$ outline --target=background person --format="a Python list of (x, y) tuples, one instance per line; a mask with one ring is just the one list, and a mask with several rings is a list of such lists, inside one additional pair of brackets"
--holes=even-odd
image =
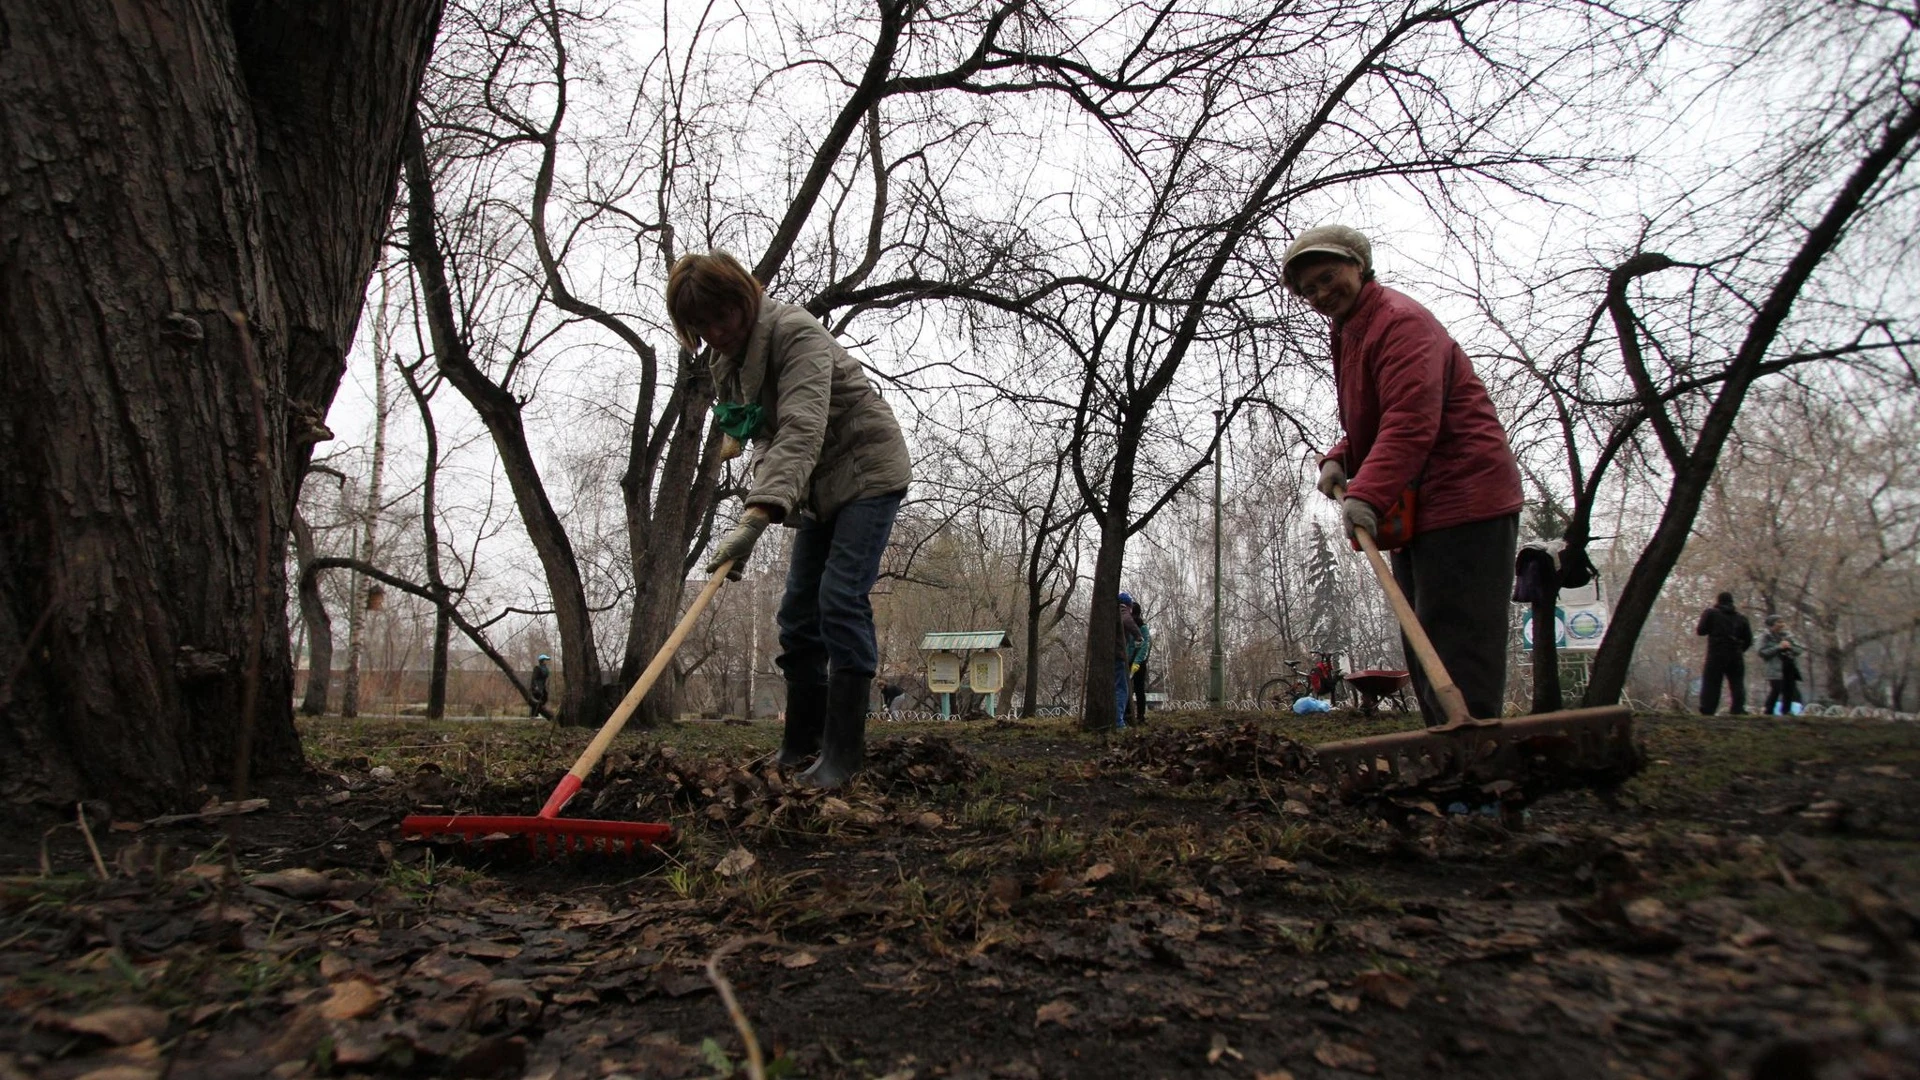
[(1749, 620), (1736, 609), (1732, 595), (1728, 592), (1720, 592), (1714, 605), (1704, 610), (1696, 626), (1696, 635), (1709, 638), (1703, 670), (1699, 704), (1702, 715), (1713, 716), (1719, 706), (1721, 681), (1725, 679), (1729, 695), (1730, 715), (1745, 715), (1745, 678), (1744, 653), (1752, 647), (1753, 637)]
[(1129, 606), (1140, 636), (1131, 653), (1131, 682), (1133, 705), (1133, 717), (1136, 723), (1144, 721), (1148, 706), (1146, 697), (1148, 680), (1148, 660), (1150, 655), (1152, 636), (1140, 604), (1135, 600)]
[(795, 530), (783, 599), (777, 615), (788, 704), (778, 763), (793, 768), (817, 751), (820, 757), (797, 780), (809, 786), (835, 788), (846, 783), (863, 764), (866, 717), (878, 658), (870, 593), (911, 475), (909, 451), (895, 417), (854, 358), (804, 308), (766, 298), (760, 284), (731, 255), (719, 252), (683, 255), (670, 269), (665, 298), (677, 337), (691, 353), (703, 341), (716, 395), (715, 421), (731, 439), (754, 445), (751, 476), (739, 522), (719, 542), (707, 567), (710, 574), (732, 559), (729, 577), (737, 579), (765, 527), (777, 522)]
[(1784, 616), (1770, 613), (1765, 620), (1766, 629), (1760, 640), (1757, 651), (1763, 662), (1765, 675), (1769, 684), (1769, 693), (1763, 709), (1763, 714), (1791, 714), (1802, 699), (1797, 688), (1801, 675), (1796, 661), (1802, 650), (1791, 632)]
[(1124, 591), (1118, 594), (1119, 634), (1115, 671), (1116, 730), (1125, 730), (1132, 691), (1132, 655), (1142, 635), (1133, 615), (1134, 605), (1131, 596)]
[(546, 716), (546, 705), (549, 696), (550, 658), (549, 654), (540, 654), (532, 671), (529, 688), (529, 696), (531, 700), (531, 716), (536, 719)]
[[(1331, 224), (1306, 230), (1289, 246), (1282, 261), (1286, 286), (1331, 322), (1331, 359), (1343, 438), (1318, 459), (1320, 491), (1331, 499), (1344, 486), (1342, 508), (1349, 530), (1364, 529), (1378, 538), (1382, 516), (1412, 498), (1411, 537), (1391, 553), (1392, 571), (1474, 717), (1498, 717), (1504, 713), (1508, 622), (1522, 495), (1519, 470), (1501, 420), (1467, 356), (1430, 312), (1411, 298), (1374, 280), (1369, 239), (1352, 228)], [(1423, 717), (1430, 727), (1446, 722), (1424, 671), (1409, 663)]]

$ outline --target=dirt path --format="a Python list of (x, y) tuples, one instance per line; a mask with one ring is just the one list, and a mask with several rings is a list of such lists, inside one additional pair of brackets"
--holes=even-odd
[(1920, 1076), (1920, 982), (1912, 962), (1920, 919), (1920, 728), (1890, 724), (1653, 719), (1642, 724), (1652, 764), (1609, 805), (1587, 794), (1543, 800), (1514, 831), (1471, 808), (1390, 828), (1276, 767), (1285, 746), (1270, 721), (1187, 715), (1114, 745), (1053, 722), (877, 727), (872, 771), (842, 798), (787, 791), (778, 775), (750, 765), (778, 736), (769, 726), (696, 725), (627, 740), (570, 814), (675, 822), (682, 840), (669, 856), (549, 865), (396, 841), (398, 816), (427, 805), (531, 814), (581, 735), (516, 724), (320, 723), (307, 732), (314, 777), (270, 792), (266, 809), (170, 824), (92, 823), (108, 879), (103, 882), (78, 827), (10, 831), (0, 927), (0, 1077), (748, 1076), (749, 1048), (706, 970), (714, 956), (773, 1075), (873, 1077), (1232, 1076), (1771, 1077)]

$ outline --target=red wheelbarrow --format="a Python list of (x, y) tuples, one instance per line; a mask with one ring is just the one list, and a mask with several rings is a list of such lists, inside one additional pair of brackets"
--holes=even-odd
[(1361, 715), (1372, 716), (1382, 701), (1392, 700), (1399, 712), (1411, 711), (1405, 691), (1410, 684), (1409, 671), (1388, 669), (1372, 669), (1347, 673), (1344, 678), (1354, 689), (1359, 698)]

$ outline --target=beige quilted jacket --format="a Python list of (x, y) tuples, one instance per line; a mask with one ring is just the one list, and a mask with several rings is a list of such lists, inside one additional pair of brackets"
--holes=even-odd
[(754, 449), (752, 479), (745, 503), (770, 507), (777, 522), (797, 513), (824, 522), (853, 500), (904, 491), (911, 480), (911, 458), (894, 413), (869, 382), (859, 364), (805, 308), (764, 298), (759, 317), (741, 356), (708, 355), (718, 400), (762, 405), (765, 420), (750, 441)]

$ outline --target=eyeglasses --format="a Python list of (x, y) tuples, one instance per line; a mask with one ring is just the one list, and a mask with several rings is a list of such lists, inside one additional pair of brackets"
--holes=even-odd
[(1343, 268), (1337, 264), (1328, 264), (1300, 276), (1294, 286), (1294, 292), (1302, 298), (1310, 301), (1333, 286), (1339, 277)]

